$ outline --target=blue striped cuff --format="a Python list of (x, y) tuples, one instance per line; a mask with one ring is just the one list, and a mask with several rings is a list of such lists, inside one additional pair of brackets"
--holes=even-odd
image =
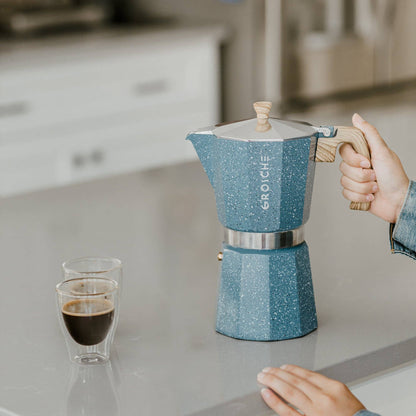
[(361, 410), (357, 412), (354, 416), (380, 416), (380, 415), (369, 411), (364, 409), (365, 410)]

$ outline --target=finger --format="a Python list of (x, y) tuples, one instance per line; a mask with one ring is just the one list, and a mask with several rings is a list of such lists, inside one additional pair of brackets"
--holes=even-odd
[(375, 193), (378, 189), (377, 183), (373, 181), (369, 182), (366, 182), (362, 183), (354, 181), (346, 176), (342, 176), (341, 179), (341, 183), (344, 188), (351, 191), (362, 194), (370, 194)]
[(358, 153), (354, 150), (350, 144), (345, 143), (340, 147), (339, 152), (343, 160), (349, 165), (355, 167), (370, 168), (371, 166), (370, 161), (362, 155)]
[(376, 152), (384, 151), (389, 148), (380, 135), (375, 127), (362, 118), (359, 114), (355, 113), (352, 118), (353, 125), (358, 128), (364, 133), (370, 148), (370, 153), (372, 154)]
[(296, 375), (310, 382), (323, 389), (325, 389), (334, 383), (335, 381), (323, 375), (313, 371), (291, 364), (287, 364), (282, 366), (281, 368), (288, 372)]
[(343, 161), (339, 167), (340, 171), (346, 176), (355, 181), (360, 183), (374, 181), (376, 180), (376, 176), (373, 169), (367, 169), (359, 168), (351, 166)]
[(370, 202), (374, 200), (374, 195), (372, 194), (362, 194), (358, 193), (345, 189), (343, 189), (342, 193), (344, 197), (350, 201), (355, 202)]
[(280, 398), (269, 389), (264, 387), (261, 391), (262, 397), (266, 404), (280, 416), (300, 416), (300, 413), (298, 412), (287, 404)]
[(304, 409), (309, 407), (311, 401), (306, 395), (306, 394), (294, 386), (287, 382), (272, 374), (264, 373), (262, 372), (258, 374), (257, 379), (260, 383), (270, 388), (285, 400), (300, 409)]
[(300, 377), (295, 374), (291, 373), (280, 368), (271, 368), (269, 367), (262, 370), (262, 372), (274, 375), (294, 386), (306, 394), (307, 397), (311, 399), (322, 391), (320, 388), (311, 382)]

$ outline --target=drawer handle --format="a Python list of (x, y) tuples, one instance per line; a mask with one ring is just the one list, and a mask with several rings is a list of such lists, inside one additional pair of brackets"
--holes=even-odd
[(167, 80), (165, 79), (160, 79), (158, 80), (151, 81), (140, 83), (136, 85), (135, 85), (133, 90), (134, 94), (140, 96), (144, 96), (160, 94), (166, 92), (169, 88), (169, 84)]
[(0, 117), (14, 116), (23, 115), (29, 112), (29, 105), (25, 102), (14, 102), (12, 103), (4, 104), (0, 104)]
[(99, 149), (95, 149), (89, 153), (75, 153), (72, 157), (72, 166), (76, 168), (83, 168), (88, 166), (95, 165), (99, 165), (103, 163), (105, 158), (105, 152)]
[(98, 149), (91, 151), (90, 157), (91, 161), (95, 164), (100, 164), (104, 161), (105, 155), (103, 151), (99, 149)]
[(79, 153), (77, 153), (72, 156), (72, 165), (76, 168), (80, 168), (86, 165), (86, 157), (83, 155)]

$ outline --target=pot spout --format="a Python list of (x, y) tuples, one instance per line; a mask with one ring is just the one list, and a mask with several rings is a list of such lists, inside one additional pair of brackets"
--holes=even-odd
[(190, 140), (194, 147), (211, 184), (214, 188), (214, 171), (213, 162), (214, 154), (213, 156), (214, 142), (216, 136), (212, 133), (211, 128), (205, 128), (191, 133), (187, 135), (186, 140)]

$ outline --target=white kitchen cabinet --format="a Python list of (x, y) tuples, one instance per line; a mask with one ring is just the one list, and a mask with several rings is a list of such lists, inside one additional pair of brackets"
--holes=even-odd
[(106, 32), (51, 41), (34, 41), (23, 44), (0, 45), (0, 197), (42, 188), (77, 182), (103, 176), (148, 168), (191, 159), (195, 156), (190, 146), (184, 139), (187, 132), (195, 128), (217, 122), (219, 115), (219, 45), (225, 34), (219, 27), (207, 29), (179, 29), (132, 32)]

